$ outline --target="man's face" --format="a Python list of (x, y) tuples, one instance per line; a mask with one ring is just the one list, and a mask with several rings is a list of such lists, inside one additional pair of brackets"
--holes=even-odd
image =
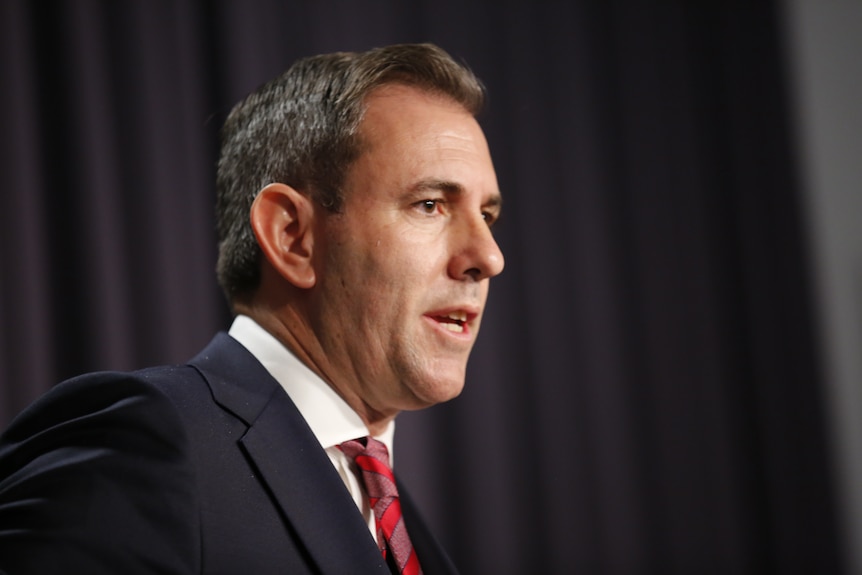
[(315, 240), (320, 270), (311, 319), (326, 356), (325, 376), (350, 403), (360, 402), (371, 417), (389, 417), (402, 410), (428, 406), (457, 396), (463, 388), (467, 359), (477, 335), (491, 277), (503, 271), (504, 259), (489, 229), (499, 213), (500, 194), (484, 134), (473, 117), (452, 101), (397, 84), (377, 89), (367, 100), (367, 112), (359, 129), (366, 149), (347, 173), (344, 189), (345, 201), (341, 213), (324, 216), (318, 224), (321, 241)]

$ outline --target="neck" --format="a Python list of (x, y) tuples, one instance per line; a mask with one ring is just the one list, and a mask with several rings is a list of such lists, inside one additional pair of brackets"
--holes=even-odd
[(390, 422), (394, 420), (397, 413), (381, 413), (372, 408), (355, 390), (357, 386), (348, 385), (327, 368), (326, 353), (303, 317), (291, 306), (278, 310), (252, 303), (235, 302), (234, 313), (248, 316), (273, 336), (302, 362), (332, 388), (364, 422), (371, 436), (378, 436), (384, 433)]

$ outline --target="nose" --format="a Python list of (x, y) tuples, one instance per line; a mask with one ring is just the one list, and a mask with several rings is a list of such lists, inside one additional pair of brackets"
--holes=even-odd
[(465, 223), (463, 233), (459, 234), (453, 249), (453, 256), (450, 261), (449, 273), (453, 279), (478, 281), (498, 275), (504, 268), (504, 257), (489, 227), (483, 217), (479, 216)]

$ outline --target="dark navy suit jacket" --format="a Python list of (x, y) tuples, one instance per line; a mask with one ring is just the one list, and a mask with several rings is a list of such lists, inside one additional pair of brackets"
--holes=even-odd
[[(188, 365), (156, 368), (130, 373), (96, 373), (65, 381), (23, 412), (0, 439), (0, 572), (6, 575), (68, 573), (92, 575), (149, 573), (258, 575), (277, 574), (389, 574), (365, 522), (325, 453), (287, 394), (246, 349), (222, 332)], [(403, 487), (399, 485), (405, 521), (426, 575), (456, 573), (454, 566), (428, 530)]]

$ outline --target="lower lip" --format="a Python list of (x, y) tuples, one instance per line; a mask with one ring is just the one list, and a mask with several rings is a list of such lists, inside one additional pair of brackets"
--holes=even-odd
[(423, 316), (428, 322), (432, 323), (435, 328), (449, 336), (461, 340), (471, 340), (472, 336), (469, 324), (465, 322), (462, 326), (463, 331), (459, 332), (451, 331), (443, 325), (445, 323), (431, 316)]

